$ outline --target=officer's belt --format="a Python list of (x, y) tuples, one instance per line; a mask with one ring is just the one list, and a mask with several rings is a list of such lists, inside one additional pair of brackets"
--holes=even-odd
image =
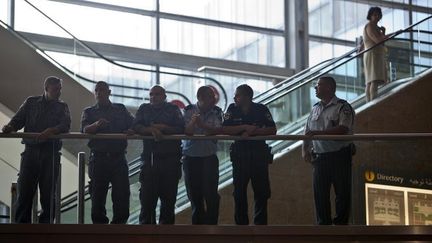
[(91, 154), (95, 156), (102, 157), (118, 157), (126, 155), (124, 151), (120, 152), (104, 152), (96, 151), (92, 151)]
[(313, 152), (312, 154), (316, 156), (323, 157), (331, 157), (339, 154), (344, 152), (348, 152), (348, 151), (350, 148), (350, 146), (345, 146), (347, 147), (344, 147), (337, 151), (327, 152), (321, 153), (317, 153)]
[(236, 146), (252, 146), (250, 147), (257, 146), (261, 146), (266, 145), (266, 142), (262, 140), (238, 140), (234, 141), (234, 143)]

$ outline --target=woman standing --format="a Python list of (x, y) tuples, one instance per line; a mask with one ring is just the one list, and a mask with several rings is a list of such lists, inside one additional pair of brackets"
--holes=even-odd
[[(385, 54), (386, 50), (385, 46), (382, 44), (365, 53), (364, 54), (364, 67), (365, 71), (366, 91), (366, 99), (368, 102), (376, 98), (379, 85), (384, 85), (387, 81), (387, 74), (385, 58)], [(381, 8), (377, 7), (371, 7), (368, 12), (367, 18), (369, 21), (365, 26), (363, 33), (364, 46), (366, 50), (367, 49), (384, 40), (387, 39), (384, 27), (380, 27), (376, 24), (382, 19), (382, 13)]]

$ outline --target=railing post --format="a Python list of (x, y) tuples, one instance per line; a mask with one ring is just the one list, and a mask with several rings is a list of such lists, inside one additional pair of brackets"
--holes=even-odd
[(36, 191), (33, 198), (32, 213), (32, 223), (36, 224), (37, 222), (38, 224), (38, 190), (36, 190)]
[(58, 173), (56, 185), (55, 200), (55, 224), (60, 224), (61, 222), (61, 190), (62, 172), (62, 165), (60, 161), (58, 169)]
[(13, 30), (15, 27), (15, 0), (8, 0), (8, 23), (12, 28)]
[(80, 224), (84, 224), (84, 208), (85, 204), (84, 200), (85, 180), (85, 153), (83, 152), (79, 152), (78, 155), (78, 190), (77, 211), (77, 218), (78, 216), (77, 223)]
[(15, 223), (15, 221), (16, 207), (15, 207), (17, 199), (17, 182), (13, 181), (11, 185), (11, 196), (10, 213), (10, 223)]

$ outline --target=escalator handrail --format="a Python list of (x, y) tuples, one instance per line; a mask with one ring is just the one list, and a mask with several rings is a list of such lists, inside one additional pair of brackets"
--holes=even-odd
[(254, 99), (261, 99), (259, 98), (265, 95), (268, 95), (268, 93), (273, 91), (286, 84), (286, 83), (298, 78), (299, 77), (307, 73), (311, 70), (316, 68), (319, 66), (323, 65), (323, 64), (333, 60), (336, 58), (329, 58), (331, 59), (327, 59), (313, 66), (303, 70), (284, 80), (275, 85), (270, 89), (259, 94), (254, 97)]
[(54, 20), (42, 11), (27, 0), (23, 0), (42, 15), (53, 23), (64, 31), (77, 42), (98, 57), (114, 65), (127, 69), (140, 71), (156, 73), (172, 75), (184, 77), (203, 79), (208, 80), (216, 84), (220, 89), (226, 102), (224, 109), (226, 109), (228, 104), (228, 100), (226, 92), (221, 83), (214, 78), (196, 75), (188, 74), (182, 74), (171, 72), (156, 70), (147, 69), (139, 68), (121, 64), (111, 59), (106, 57), (98, 52), (82, 41), (75, 36)]
[[(351, 55), (359, 50), (358, 47), (357, 47), (352, 50), (339, 57), (328, 59), (314, 66), (307, 70), (309, 71), (315, 68), (320, 65), (324, 65), (325, 66), (320, 68), (320, 69), (313, 72), (312, 73), (304, 72), (300, 75), (295, 75), (273, 87), (269, 90), (255, 97), (254, 98), (254, 102), (260, 103), (262, 101), (268, 98), (273, 96), (275, 92), (280, 92), (294, 84), (298, 83), (299, 81), (314, 75), (315, 73), (340, 61), (344, 59), (352, 57)], [(278, 90), (279, 87), (285, 86), (283, 85), (288, 86), (283, 89)], [(305, 77), (301, 75), (308, 73)], [(326, 63), (328, 64), (323, 64)]]

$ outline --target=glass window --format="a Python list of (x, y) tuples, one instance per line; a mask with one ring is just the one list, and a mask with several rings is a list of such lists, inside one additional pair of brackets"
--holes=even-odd
[(325, 60), (343, 55), (344, 54), (353, 49), (353, 47), (340, 45), (336, 45), (327, 43), (323, 43), (314, 41), (310, 41), (309, 44), (309, 66), (311, 67)]
[[(356, 37), (361, 36), (363, 32), (363, 29), (367, 21), (366, 17), (369, 9), (372, 5), (365, 4), (348, 1), (344, 1), (338, 0), (334, 1), (324, 0), (309, 0), (309, 13), (309, 34), (316, 35), (354, 41)], [(409, 24), (409, 18), (408, 11), (404, 10), (388, 8), (382, 7), (383, 17), (379, 24), (386, 27), (387, 33), (393, 32), (408, 26)]]
[(8, 23), (8, 0), (0, 0), (0, 20), (4, 22), (4, 23)]
[(432, 8), (432, 0), (412, 0), (412, 4), (415, 5), (424, 7), (428, 7)]
[(397, 9), (387, 9), (383, 10), (383, 16), (379, 24), (380, 25), (384, 26), (386, 29), (386, 34), (388, 34), (407, 27), (410, 25), (409, 20), (409, 15), (408, 11)]
[(222, 21), (270, 28), (283, 29), (284, 18), (283, 15), (284, 13), (283, 0), (184, 0), (180, 1), (176, 0), (160, 0), (160, 8), (162, 12), (167, 12), (181, 15), (185, 15)]
[(202, 25), (163, 19), (162, 18), (160, 23), (161, 29), (161, 50), (171, 52), (231, 60), (258, 64), (283, 66), (284, 64), (280, 59), (279, 55), (273, 57), (274, 52), (272, 48), (278, 48), (278, 52), (284, 53), (283, 37), (266, 35), (257, 33)]
[[(129, 69), (115, 65), (104, 60), (97, 58), (81, 56), (55, 52), (47, 52), (48, 55), (60, 63), (70, 71), (77, 75), (75, 78), (85, 87), (89, 90), (93, 92), (95, 81), (103, 80), (111, 84), (112, 96), (111, 98), (113, 102), (118, 102), (123, 103), (126, 105), (137, 106), (143, 101), (139, 98), (144, 98), (146, 94), (145, 88), (151, 87), (153, 83), (154, 72), (135, 70)], [(139, 68), (147, 70), (154, 70), (153, 66), (122, 62), (119, 63), (127, 66)], [(117, 87), (114, 85), (129, 86), (127, 87)], [(130, 98), (122, 97), (119, 96), (127, 96)]]
[(156, 5), (155, 0), (135, 1), (137, 0), (86, 0), (84, 1), (93, 2), (107, 4), (120, 6), (124, 7), (128, 7), (141, 9), (150, 10), (154, 10), (156, 9), (155, 6)]
[[(45, 13), (78, 38), (82, 40), (97, 42), (152, 49), (152, 18), (150, 17), (133, 14), (107, 10), (49, 1), (35, 1), (34, 4)], [(23, 1), (16, 1), (16, 29), (21, 31), (58, 36), (68, 36), (61, 29), (39, 13), (29, 5)]]

